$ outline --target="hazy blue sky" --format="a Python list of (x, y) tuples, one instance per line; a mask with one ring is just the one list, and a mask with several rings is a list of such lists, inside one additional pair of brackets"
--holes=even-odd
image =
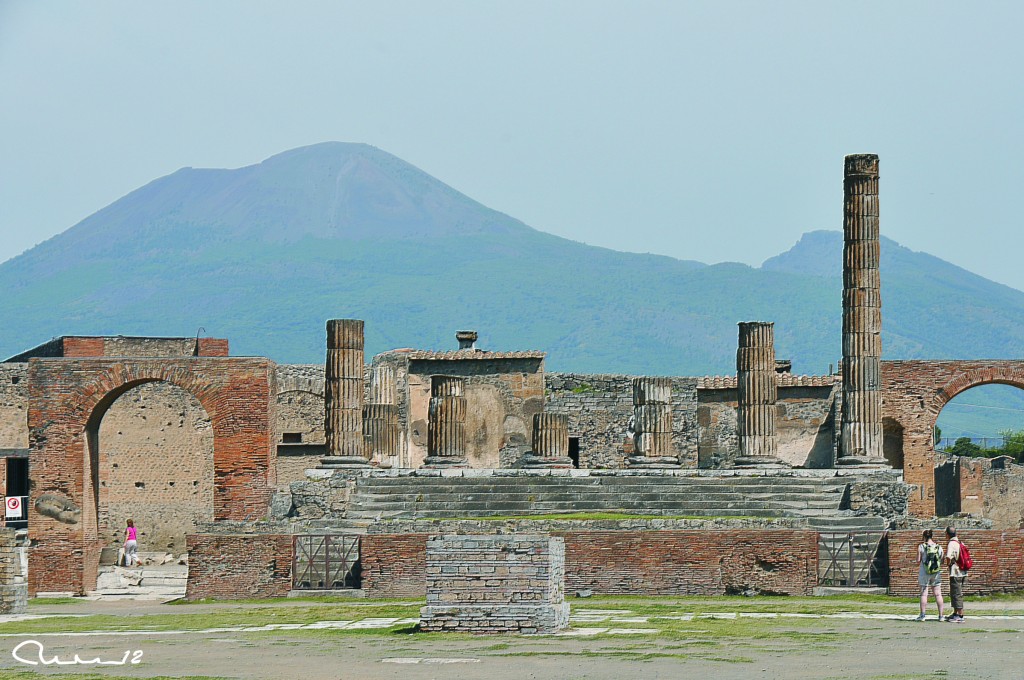
[(71, 226), (139, 185), (183, 167), (240, 167), (297, 146), (328, 140), (367, 142), (405, 159), (479, 201), (545, 231), (597, 245), (699, 260), (758, 263), (792, 245), (804, 230), (841, 228), (842, 157), (849, 152), (881, 154), (882, 233), (916, 250), (924, 250), (1022, 290), (1020, 185), (1024, 182), (1023, 3), (865, 2), (402, 2), (52, 2), (0, 0), (0, 261)]

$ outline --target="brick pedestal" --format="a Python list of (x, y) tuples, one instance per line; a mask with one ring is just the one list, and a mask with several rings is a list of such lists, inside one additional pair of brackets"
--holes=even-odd
[(552, 633), (568, 626), (569, 605), (564, 602), (565, 548), (563, 538), (542, 535), (450, 535), (430, 537), (427, 542), (426, 555), (427, 606), (421, 609), (421, 630), (483, 633)]

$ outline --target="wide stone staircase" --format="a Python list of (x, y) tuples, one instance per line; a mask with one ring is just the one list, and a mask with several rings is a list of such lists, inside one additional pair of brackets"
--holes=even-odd
[(721, 477), (653, 475), (649, 476), (531, 477), (516, 476), (448, 477), (364, 477), (357, 480), (347, 515), (349, 519), (431, 518), (464, 519), (500, 516), (521, 517), (535, 515), (606, 512), (681, 517), (742, 517), (765, 518), (833, 516), (839, 513), (848, 479), (836, 477), (794, 477), (740, 476)]

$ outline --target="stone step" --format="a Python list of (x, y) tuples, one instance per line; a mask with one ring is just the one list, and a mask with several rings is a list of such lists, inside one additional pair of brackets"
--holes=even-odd
[(753, 492), (719, 489), (710, 492), (696, 493), (687, 489), (674, 489), (660, 490), (644, 488), (640, 489), (606, 489), (601, 487), (592, 489), (517, 489), (440, 491), (432, 489), (420, 490), (405, 490), (388, 493), (358, 491), (352, 499), (371, 501), (415, 502), (438, 497), (450, 497), (454, 495), (464, 498), (482, 498), (500, 500), (539, 497), (567, 496), (593, 498), (597, 499), (623, 497), (635, 498), (698, 497), (713, 499), (720, 498), (724, 499), (733, 498), (796, 500), (808, 498), (823, 498), (836, 503), (841, 499), (835, 496), (816, 493), (800, 493), (787, 490), (774, 493), (761, 491)]
[(805, 480), (786, 481), (774, 479), (756, 479), (752, 482), (739, 477), (725, 480), (711, 480), (704, 478), (666, 477), (647, 477), (625, 478), (607, 477), (585, 478), (557, 477), (495, 477), (473, 478), (419, 477), (405, 477), (390, 479), (359, 478), (355, 488), (364, 490), (419, 489), (434, 488), (459, 489), (523, 487), (536, 488), (556, 487), (575, 488), (601, 487), (624, 488), (643, 486), (662, 488), (666, 487), (697, 488), (710, 490), (724, 488), (747, 489), (791, 489), (804, 491), (845, 490), (846, 482), (817, 482)]

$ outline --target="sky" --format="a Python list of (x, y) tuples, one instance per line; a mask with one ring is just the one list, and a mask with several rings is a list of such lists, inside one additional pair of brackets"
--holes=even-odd
[(1024, 2), (647, 2), (489, 1), (261, 2), (254, 0), (149, 2), (0, 0), (0, 262), (58, 234), (132, 190), (182, 167), (242, 167), (295, 147), (331, 140), (368, 143), (400, 157), (476, 200), (541, 230), (598, 246), (708, 262), (737, 261), (754, 265), (791, 247), (805, 231), (842, 228), (842, 157), (853, 152), (881, 155), (881, 232), (911, 249), (929, 252), (998, 282), (1024, 290), (1019, 189), (1024, 179), (1024, 90), (1022, 86)]

